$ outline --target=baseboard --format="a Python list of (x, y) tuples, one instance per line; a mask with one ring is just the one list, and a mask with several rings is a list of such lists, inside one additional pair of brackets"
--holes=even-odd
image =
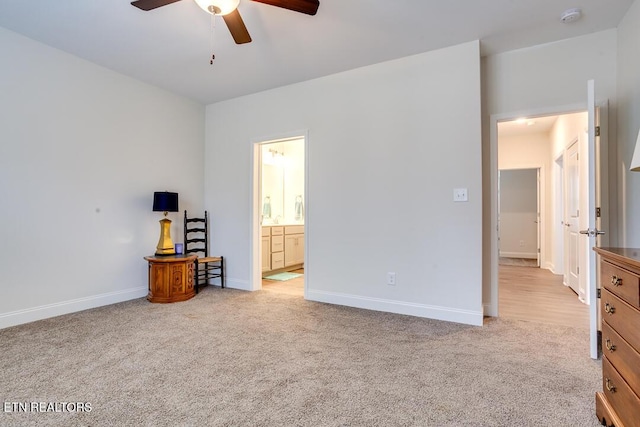
[(560, 276), (561, 275), (563, 275), (563, 273), (558, 273), (554, 264), (547, 264), (546, 267), (552, 274)]
[(305, 296), (306, 299), (313, 301), (366, 309), (414, 316), (479, 326), (483, 326), (483, 313), (480, 311), (465, 310), (447, 307), (435, 306), (398, 301), (352, 295), (320, 291), (308, 290)]
[(509, 252), (501, 251), (499, 255), (500, 257), (509, 258), (514, 258), (533, 259), (537, 259), (537, 253), (517, 252)]
[(489, 303), (485, 303), (484, 305), (483, 303), (484, 316), (493, 317), (498, 317), (498, 312), (493, 310), (493, 306)]
[(50, 304), (6, 313), (0, 313), (0, 329), (40, 320), (71, 313), (139, 298), (144, 297), (148, 294), (148, 286), (134, 288), (118, 291)]
[(251, 285), (249, 281), (247, 280), (243, 280), (226, 277), (225, 280), (225, 288), (235, 289), (248, 291), (252, 291)]

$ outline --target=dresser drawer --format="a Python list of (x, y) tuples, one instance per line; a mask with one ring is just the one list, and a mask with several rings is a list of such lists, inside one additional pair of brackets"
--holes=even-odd
[(601, 285), (630, 304), (635, 307), (640, 307), (640, 278), (636, 275), (622, 268), (608, 262), (604, 261), (601, 264)]
[(606, 398), (613, 408), (617, 415), (625, 426), (640, 426), (640, 399), (630, 388), (620, 375), (605, 357), (602, 359), (603, 379), (603, 388)]
[(602, 322), (602, 348), (603, 354), (625, 380), (633, 391), (640, 396), (640, 353), (636, 352), (607, 322)]
[(626, 303), (606, 289), (602, 289), (601, 310), (603, 321), (607, 323), (637, 351), (640, 352), (640, 324), (640, 311)]

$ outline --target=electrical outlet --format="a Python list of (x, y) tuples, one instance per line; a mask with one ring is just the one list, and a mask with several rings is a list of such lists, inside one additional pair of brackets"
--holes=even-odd
[(520, 240), (519, 245), (520, 247), (524, 247), (525, 245), (525, 244), (524, 240)]
[(391, 286), (395, 286), (396, 284), (396, 273), (394, 272), (388, 272), (387, 275), (387, 285)]
[(468, 201), (468, 197), (467, 188), (455, 188), (453, 192), (453, 198), (454, 202), (464, 202)]

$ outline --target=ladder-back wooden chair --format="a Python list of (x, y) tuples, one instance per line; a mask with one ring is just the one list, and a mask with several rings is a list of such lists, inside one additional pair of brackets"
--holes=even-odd
[(184, 250), (185, 254), (196, 254), (198, 257), (195, 262), (195, 290), (197, 294), (200, 287), (210, 284), (210, 280), (219, 278), (221, 288), (224, 288), (224, 260), (223, 256), (209, 256), (209, 242), (208, 215), (206, 210), (204, 213), (204, 218), (189, 218), (185, 209), (184, 214)]

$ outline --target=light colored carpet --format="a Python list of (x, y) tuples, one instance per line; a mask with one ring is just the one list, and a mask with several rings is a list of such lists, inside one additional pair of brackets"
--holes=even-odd
[(91, 402), (90, 413), (0, 413), (0, 426), (407, 426), (599, 426), (594, 411), (594, 393), (601, 388), (601, 363), (588, 358), (588, 330), (529, 322), (488, 319), (484, 328), (310, 302), (297, 297), (263, 291), (253, 293), (208, 286), (192, 300), (171, 304), (153, 304), (141, 299), (1, 330), (0, 393), (2, 401)]
[(267, 276), (265, 276), (264, 279), (279, 281), (286, 281), (297, 278), (302, 276), (302, 274), (295, 273), (289, 272), (284, 272), (280, 273), (274, 274)]

